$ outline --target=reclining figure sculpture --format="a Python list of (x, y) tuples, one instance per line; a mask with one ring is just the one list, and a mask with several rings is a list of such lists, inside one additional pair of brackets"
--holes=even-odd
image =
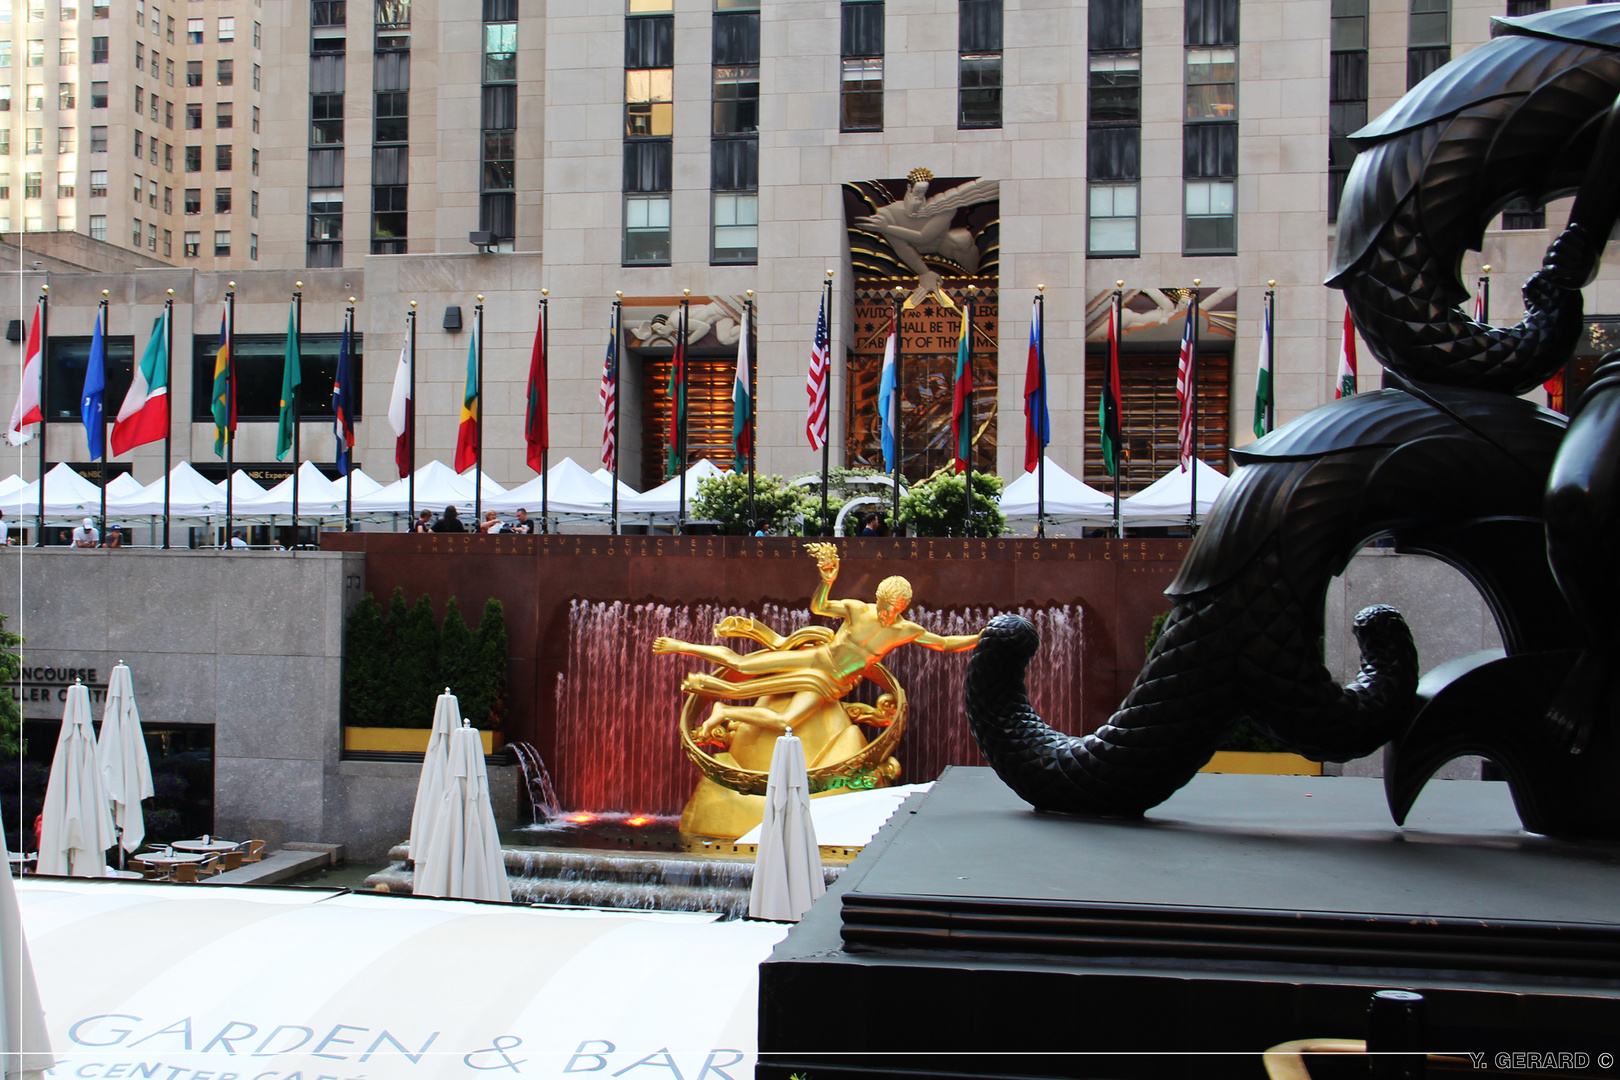
[[(1605, 356), (1570, 420), (1517, 397), (1562, 370), (1584, 329), (1581, 290), (1594, 277), (1620, 201), (1620, 9), (1598, 4), (1494, 21), (1493, 40), (1437, 71), (1354, 137), (1360, 148), (1342, 199), (1330, 285), (1342, 289), (1365, 340), (1386, 368), (1385, 388), (1329, 403), (1233, 453), (1239, 468), (1168, 590), (1174, 609), (1127, 698), (1105, 727), (1079, 738), (1054, 732), (1029, 708), (1022, 673), (1038, 644), (1032, 626), (1013, 615), (991, 621), (970, 661), (965, 706), (980, 748), (1005, 782), (1038, 809), (1132, 817), (1170, 797), (1209, 759), (1224, 734), (1245, 715), (1299, 754), (1340, 762), (1385, 748), (1385, 786), (1393, 818), (1400, 824), (1433, 771), (1453, 757), (1479, 753), (1500, 765), (1527, 829), (1562, 836), (1620, 839), (1617, 733), (1620, 696), (1620, 352)], [(1410, 632), (1398, 612), (1380, 605), (1356, 616), (1362, 671), (1348, 687), (1335, 685), (1321, 658), (1326, 585), (1367, 541), (1380, 535), (1457, 567), (1478, 587), (1495, 617), (1506, 648), (1421, 672)], [(1478, 249), (1488, 221), (1515, 197), (1541, 201), (1575, 193), (1570, 220), (1524, 288), (1526, 317), (1513, 327), (1483, 325), (1462, 312), (1464, 248)]]

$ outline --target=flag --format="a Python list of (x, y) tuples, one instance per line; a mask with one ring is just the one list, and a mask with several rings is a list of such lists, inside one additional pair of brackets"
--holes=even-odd
[(295, 402), (301, 386), (301, 355), (297, 321), (297, 301), (291, 301), (289, 307), (289, 321), (284, 353), (283, 383), (280, 396), (278, 434), (276, 454), (277, 460), (283, 460), (294, 446), (296, 415)]
[(1110, 476), (1118, 475), (1119, 466), (1125, 457), (1122, 433), (1122, 394), (1119, 367), (1119, 306), (1111, 302), (1108, 329), (1108, 353), (1099, 405), (1099, 429), (1101, 437), (1101, 451), (1105, 468)]
[(347, 475), (352, 468), (352, 449), (355, 443), (354, 422), (354, 388), (350, 366), (352, 322), (346, 318), (333, 384), (332, 401), (336, 447), (335, 460), (336, 470), (339, 475)]
[(170, 428), (169, 366), (169, 320), (166, 312), (155, 319), (151, 338), (139, 364), (134, 371), (131, 385), (124, 398), (112, 428), (110, 443), (113, 455), (124, 454), (135, 447), (166, 438)]
[(745, 304), (741, 323), (737, 363), (732, 396), (733, 404), (733, 425), (732, 436), (736, 470), (748, 468), (753, 458), (751, 370), (750, 336), (751, 332), (751, 304)]
[(544, 335), (545, 308), (542, 308), (532, 348), (527, 393), (525, 440), (527, 446), (526, 461), (536, 473), (544, 473), (545, 455), (549, 448), (548, 401), (548, 359), (546, 355)]
[(678, 324), (679, 328), (675, 338), (673, 360), (668, 391), (672, 405), (670, 423), (668, 431), (667, 474), (673, 476), (684, 470), (684, 464), (681, 460), (681, 435), (687, 421), (686, 348), (686, 324), (683, 317)]
[(478, 383), (477, 358), (479, 325), (475, 319), (469, 346), (465, 386), (454, 459), (454, 470), (459, 473), (470, 467), (478, 460), (480, 397), (480, 388)]
[(228, 435), (233, 435), (237, 425), (236, 393), (233, 360), (231, 354), (231, 312), (228, 300), (222, 313), (220, 337), (215, 361), (211, 411), (214, 419), (216, 432), (215, 453), (223, 458)]
[(617, 366), (616, 349), (618, 341), (618, 333), (616, 317), (610, 321), (610, 334), (605, 355), (599, 392), (599, 399), (603, 411), (602, 462), (605, 468), (616, 470), (616, 414)]
[(1345, 311), (1335, 399), (1357, 394), (1357, 356), (1355, 338), (1355, 330), (1351, 313), (1348, 306)]
[(7, 435), (8, 441), (15, 446), (23, 445), (31, 436), (23, 433), (22, 429), (25, 425), (43, 422), (41, 395), (42, 361), (41, 316), (43, 301), (37, 304), (25, 351), (22, 379)]
[(101, 458), (104, 452), (104, 401), (106, 382), (104, 323), (103, 312), (98, 310), (89, 351), (81, 404), (81, 419), (87, 435), (88, 457), (93, 460)]
[(1273, 429), (1275, 421), (1275, 402), (1271, 356), (1271, 348), (1273, 329), (1273, 314), (1271, 305), (1267, 303), (1262, 317), (1256, 385), (1254, 431), (1257, 436), (1263, 436)]
[(807, 384), (807, 393), (809, 402), (806, 432), (811, 449), (819, 450), (826, 444), (828, 437), (829, 332), (827, 320), (826, 299), (824, 294), (819, 309), (812, 349)]
[(388, 416), (390, 426), (396, 435), (395, 461), (400, 477), (404, 478), (410, 473), (412, 462), (412, 444), (414, 403), (411, 392), (411, 357), (413, 350), (415, 327), (414, 319), (407, 319), (407, 334), (401, 350), (392, 390)]
[(1481, 278), (1473, 300), (1473, 317), (1476, 322), (1485, 323), (1487, 318), (1485, 307), (1485, 279)]
[(1042, 328), (1042, 305), (1037, 301), (1033, 305), (1025, 388), (1026, 441), (1024, 466), (1026, 472), (1034, 471), (1039, 465), (1043, 453), (1050, 440), (1050, 423), (1047, 399)]
[(1176, 381), (1176, 393), (1180, 414), (1178, 435), (1180, 467), (1183, 472), (1188, 470), (1196, 453), (1194, 413), (1195, 400), (1196, 352), (1193, 337), (1196, 316), (1194, 307), (1189, 306), (1185, 314), (1184, 332), (1179, 352)]
[(881, 373), (878, 406), (881, 423), (881, 443), (885, 471), (893, 473), (897, 467), (896, 456), (900, 415), (897, 381), (898, 351), (898, 323), (894, 322), (887, 340)]
[(953, 387), (952, 424), (956, 472), (964, 472), (969, 464), (973, 441), (972, 418), (968, 410), (968, 402), (972, 389), (971, 344), (969, 334), (968, 308), (964, 306), (961, 316), (957, 362)]

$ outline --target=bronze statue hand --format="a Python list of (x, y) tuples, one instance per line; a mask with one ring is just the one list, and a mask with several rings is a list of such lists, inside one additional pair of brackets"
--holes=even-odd
[(653, 654), (661, 654), (678, 652), (681, 644), (678, 640), (663, 635), (655, 639), (651, 647)]
[(836, 579), (840, 566), (840, 559), (836, 546), (830, 543), (810, 543), (805, 545), (806, 551), (817, 560), (817, 567), (823, 582), (830, 585)]

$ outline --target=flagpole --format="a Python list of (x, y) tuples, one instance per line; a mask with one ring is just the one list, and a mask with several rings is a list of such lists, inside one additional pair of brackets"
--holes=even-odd
[[(1104, 382), (1105, 401), (1116, 392), (1115, 376), (1117, 369), (1117, 355), (1122, 327), (1123, 280), (1117, 280), (1111, 304), (1110, 352), (1107, 361)], [(1114, 530), (1116, 538), (1123, 538), (1123, 526), (1121, 512), (1121, 483), (1123, 440), (1123, 395), (1113, 397), (1115, 425), (1120, 434), (1119, 443), (1113, 447), (1112, 480)]]
[(1198, 398), (1197, 394), (1199, 326), (1197, 318), (1199, 310), (1201, 279), (1195, 278), (1187, 317), (1191, 320), (1191, 354), (1188, 365), (1189, 410), (1191, 417), (1191, 459), (1190, 506), (1190, 530), (1195, 536), (1198, 528), (1197, 509), (1197, 467), (1199, 460)]
[[(1044, 538), (1045, 513), (1044, 508), (1044, 467), (1046, 443), (1041, 434), (1039, 418), (1036, 418), (1035, 427), (1040, 453), (1037, 465), (1037, 538)], [(1046, 405), (1045, 396), (1046, 392), (1044, 366), (1044, 284), (1038, 284), (1036, 302), (1040, 315), (1037, 331), (1037, 354), (1042, 366), (1042, 381), (1041, 392), (1043, 396), (1042, 407), (1044, 412)]]
[(614, 402), (611, 510), (612, 535), (618, 535), (620, 531), (619, 502), (619, 477), (620, 457), (619, 438), (620, 430), (619, 417), (620, 409), (618, 404), (622, 358), (620, 348), (622, 344), (621, 323), (623, 291), (616, 291), (616, 298), (612, 306), (612, 346), (614, 358), (613, 371), (613, 398)]
[(894, 385), (891, 391), (890, 410), (890, 420), (894, 450), (893, 467), (891, 477), (891, 535), (898, 535), (899, 523), (899, 491), (902, 474), (902, 438), (903, 426), (901, 414), (901, 359), (903, 354), (902, 315), (902, 300), (906, 292), (897, 285), (894, 290), (893, 309), (893, 329), (895, 336), (895, 362)]
[[(353, 532), (352, 507), (352, 479), (355, 466), (353, 459), (353, 447), (348, 445), (347, 430), (340, 430), (338, 436), (347, 451), (345, 476), (346, 484), (345, 507), (345, 532)], [(344, 335), (352, 347), (352, 338), (355, 309), (355, 297), (351, 296), (345, 314)], [(353, 416), (344, 416), (344, 428), (353, 424)]]
[(407, 314), (409, 342), (409, 381), (410, 399), (407, 414), (408, 507), (407, 529), (414, 529), (416, 520), (415, 483), (416, 418), (415, 413), (416, 379), (416, 348), (417, 300), (412, 300)]
[(234, 307), (236, 282), (228, 281), (226, 342), (227, 360), (227, 401), (226, 446), (227, 468), (226, 489), (227, 499), (226, 532), (223, 550), (230, 551), (233, 534), (233, 520), (234, 424), (236, 401), (234, 370)]
[(687, 409), (688, 382), (685, 350), (687, 345), (690, 289), (684, 289), (678, 328), (677, 354), (679, 358), (678, 384), (674, 406), (676, 421), (676, 448), (679, 482), (679, 497), (676, 535), (684, 535), (687, 520), (686, 509), (686, 485), (688, 438)]
[(163, 521), (163, 550), (170, 549), (170, 513), (173, 417), (173, 399), (172, 332), (174, 291), (171, 287), (167, 292), (164, 325), (165, 368), (167, 375), (166, 407), (168, 414), (164, 442), (164, 498)]
[[(746, 421), (748, 440), (748, 494), (749, 500), (748, 519), (751, 532), (758, 532), (758, 523), (756, 515), (755, 487), (757, 454), (757, 408), (755, 404), (755, 382), (752, 371), (745, 372), (748, 378), (749, 398), (749, 415)], [(754, 304), (754, 289), (746, 290), (745, 309), (750, 337), (742, 343), (747, 349), (747, 358), (751, 368), (755, 351)]]
[[(100, 534), (102, 542), (106, 542), (107, 521), (106, 478), (107, 431), (105, 421), (105, 406), (98, 421), (100, 428), (100, 453), (98, 461), (98, 477), (101, 489), (100, 500)], [(110, 291), (103, 288), (99, 316), (102, 327), (103, 353), (103, 380), (105, 384), (106, 353), (110, 332), (109, 320), (110, 312), (109, 301)]]
[(46, 445), (49, 419), (49, 295), (50, 285), (41, 285), (41, 294), (39, 299), (41, 332), (40, 341), (41, 419), (40, 423), (38, 455), (39, 489), (38, 495), (37, 540), (36, 546), (43, 546), (45, 542), (45, 503)]
[(1481, 323), (1490, 324), (1490, 277), (1491, 267), (1489, 263), (1482, 266), (1483, 274), (1479, 280), (1479, 285), (1482, 299), (1481, 306)]
[(1267, 360), (1267, 370), (1272, 381), (1268, 385), (1268, 402), (1263, 426), (1268, 434), (1274, 429), (1275, 425), (1275, 319), (1275, 280), (1268, 280), (1268, 290), (1266, 294)]
[(972, 493), (973, 455), (975, 442), (973, 432), (973, 390), (972, 386), (974, 313), (976, 286), (969, 283), (964, 305), (966, 353), (966, 365), (964, 375), (967, 385), (964, 397), (963, 421), (966, 435), (964, 506), (964, 538), (971, 537), (973, 509)]
[(832, 329), (833, 314), (832, 307), (832, 293), (834, 269), (827, 269), (826, 276), (823, 307), (826, 313), (827, 353), (827, 362), (824, 374), (822, 427), (824, 434), (823, 440), (821, 528), (823, 537), (834, 535), (829, 510), (830, 444), (831, 431), (830, 424)]
[[(549, 317), (548, 313), (549, 289), (541, 288), (542, 297), (539, 303), (541, 323), (542, 355), (545, 365), (542, 371), (542, 376), (549, 384)], [(548, 516), (549, 494), (549, 437), (547, 445), (542, 451), (542, 469), (541, 473), (542, 485), (541, 525), (541, 533), (549, 533)], [(549, 392), (547, 398), (547, 407), (549, 410)]]
[(299, 545), (299, 476), (301, 461), (301, 401), (302, 393), (301, 376), (302, 348), (301, 341), (302, 295), (303, 281), (296, 281), (293, 297), (294, 307), (294, 344), (300, 359), (300, 385), (293, 395), (293, 450), (294, 468), (292, 480), (292, 548), (295, 552)]
[(474, 532), (478, 530), (482, 518), (481, 507), (482, 467), (482, 428), (484, 373), (484, 337), (483, 328), (484, 306), (484, 294), (477, 294), (475, 312), (477, 397), (474, 421), (475, 445), (475, 485)]

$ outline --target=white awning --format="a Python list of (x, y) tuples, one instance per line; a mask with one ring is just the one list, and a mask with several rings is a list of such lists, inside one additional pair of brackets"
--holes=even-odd
[(758, 966), (788, 930), (783, 924), (716, 921), (709, 915), (540, 908), (308, 890), (23, 879), (16, 888), (58, 1064), (54, 1075), (82, 1080), (187, 1080), (212, 1075), (213, 1080), (313, 1080), (320, 1076), (382, 1080), (490, 1075), (551, 1076), (571, 1071), (656, 1077), (704, 1075), (704, 1065), (738, 1079), (752, 1075), (756, 1050)]

